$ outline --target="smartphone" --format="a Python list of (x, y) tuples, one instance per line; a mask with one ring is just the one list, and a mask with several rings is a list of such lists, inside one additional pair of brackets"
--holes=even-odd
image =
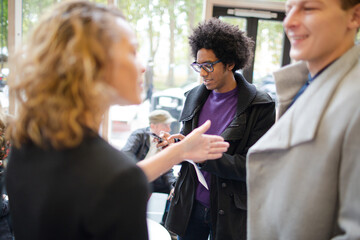
[(158, 144), (159, 143), (163, 142), (163, 139), (156, 134), (151, 132), (150, 134), (156, 139), (158, 140)]

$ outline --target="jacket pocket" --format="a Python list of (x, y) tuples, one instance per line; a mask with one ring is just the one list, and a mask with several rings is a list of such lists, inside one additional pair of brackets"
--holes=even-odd
[(221, 135), (226, 140), (232, 140), (234, 141), (241, 140), (244, 134), (246, 126), (246, 122), (247, 122), (246, 118), (246, 114), (241, 114), (240, 116), (234, 119), (233, 120), (230, 124), (224, 131)]
[(246, 211), (247, 209), (247, 196), (245, 195), (235, 194), (233, 195), (235, 207), (239, 209), (244, 210)]

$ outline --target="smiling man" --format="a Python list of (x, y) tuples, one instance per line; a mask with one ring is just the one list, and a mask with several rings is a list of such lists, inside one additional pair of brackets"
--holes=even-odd
[(360, 239), (360, 147), (360, 46), (355, 45), (355, 37), (360, 24), (360, 0), (288, 0), (286, 4), (287, 15), (284, 21), (285, 31), (291, 42), (290, 56), (299, 62), (288, 66), (274, 74), (277, 86), (279, 101), (278, 121), (248, 152), (248, 198), (249, 202), (248, 239), (312, 240), (339, 239)]
[(203, 84), (189, 91), (186, 96), (186, 101), (180, 119), (183, 123), (182, 134), (187, 135), (194, 129), (210, 118), (212, 124), (207, 133), (223, 136), (230, 144), (228, 151), (220, 158), (213, 162), (206, 161), (199, 166), (207, 182), (209, 190), (199, 183), (194, 167), (187, 162), (183, 162), (179, 175), (166, 224), (167, 228), (179, 235), (179, 240), (207, 240), (210, 234), (212, 240), (240, 240), (246, 238), (246, 219), (247, 215), (246, 190), (246, 158), (247, 150), (273, 125), (275, 118), (275, 105), (270, 96), (263, 92), (257, 91), (254, 85), (248, 83), (240, 73), (236, 73), (236, 70), (242, 69), (251, 61), (253, 42), (238, 28), (214, 18), (199, 25), (189, 39), (195, 61), (191, 66), (202, 78)]

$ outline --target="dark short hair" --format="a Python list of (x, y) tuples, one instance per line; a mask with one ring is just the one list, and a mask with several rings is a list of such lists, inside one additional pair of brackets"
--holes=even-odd
[(346, 10), (350, 8), (351, 8), (357, 4), (359, 4), (360, 2), (360, 0), (341, 0), (341, 5), (342, 9)]
[(243, 69), (248, 66), (252, 59), (254, 42), (241, 31), (238, 26), (232, 25), (224, 22), (216, 18), (212, 18), (202, 23), (201, 23), (194, 29), (192, 34), (189, 38), (190, 47), (191, 47), (192, 56), (196, 59), (198, 51), (203, 48), (212, 50), (216, 56), (224, 65), (229, 64), (234, 64), (233, 72), (240, 69)]

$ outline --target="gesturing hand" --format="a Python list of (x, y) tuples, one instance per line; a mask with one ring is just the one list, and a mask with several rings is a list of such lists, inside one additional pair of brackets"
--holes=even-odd
[(229, 146), (229, 143), (225, 142), (221, 136), (203, 134), (209, 129), (211, 123), (209, 120), (199, 127), (195, 129), (188, 135), (184, 138), (182, 140), (179, 144), (183, 144), (183, 155), (184, 159), (189, 159), (195, 162), (201, 162), (212, 159), (217, 159), (221, 157), (224, 152), (226, 152)]

